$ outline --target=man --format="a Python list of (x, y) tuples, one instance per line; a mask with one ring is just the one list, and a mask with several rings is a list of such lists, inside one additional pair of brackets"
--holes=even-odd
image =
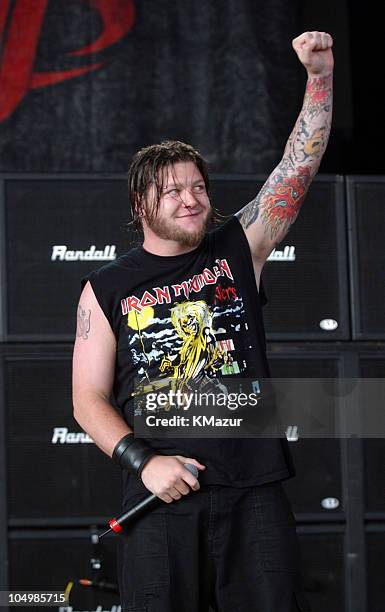
[[(326, 147), (331, 125), (333, 56), (331, 35), (321, 32), (307, 32), (293, 40), (293, 47), (308, 74), (304, 103), (281, 160), (255, 199), (214, 231), (206, 232), (212, 213), (208, 193), (209, 181), (204, 160), (191, 146), (171, 141), (144, 148), (135, 155), (129, 170), (129, 188), (134, 220), (143, 228), (144, 243), (84, 279), (78, 311), (78, 325), (73, 364), (74, 417), (103, 451), (122, 466), (125, 482), (123, 505), (127, 507), (152, 492), (164, 502), (141, 518), (120, 539), (119, 582), (123, 612), (207, 612), (210, 605), (219, 612), (289, 612), (310, 609), (300, 589), (298, 543), (291, 508), (280, 483), (293, 474), (286, 439), (222, 438), (137, 439), (132, 435), (134, 379), (145, 396), (163, 376), (173, 377), (182, 385), (193, 379), (212, 381), (230, 374), (250, 377), (269, 376), (261, 309), (266, 300), (260, 280), (261, 270), (272, 249), (283, 239), (297, 215)], [(183, 464), (193, 463), (199, 471), (198, 480)], [(121, 415), (110, 404), (112, 389)]]

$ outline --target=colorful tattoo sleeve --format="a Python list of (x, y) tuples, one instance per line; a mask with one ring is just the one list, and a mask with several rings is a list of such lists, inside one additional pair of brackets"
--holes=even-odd
[(282, 160), (272, 173), (256, 197), (236, 214), (245, 230), (259, 219), (264, 227), (264, 232), (273, 241), (280, 241), (296, 218), (309, 186), (318, 169), (327, 144), (331, 126), (332, 108), (332, 75), (320, 77), (315, 77), (308, 80), (302, 109), (286, 145)]

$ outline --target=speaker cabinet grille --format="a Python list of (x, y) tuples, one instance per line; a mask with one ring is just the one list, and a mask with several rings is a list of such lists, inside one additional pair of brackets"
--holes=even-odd
[[(366, 508), (367, 513), (382, 514), (385, 519), (385, 439), (382, 438), (364, 439), (364, 472), (365, 476)], [(360, 363), (361, 377), (366, 378), (385, 378), (385, 356), (376, 358), (362, 357)]]
[(343, 535), (339, 533), (321, 533), (315, 534), (300, 534), (300, 543), (302, 562), (303, 583), (306, 596), (310, 603), (312, 612), (340, 612), (345, 609), (344, 562), (344, 546)]
[(383, 530), (380, 532), (374, 532), (367, 533), (366, 539), (367, 545), (367, 567), (368, 589), (368, 610), (371, 612), (383, 612), (385, 599), (385, 586), (383, 572), (385, 565), (385, 531)]
[[(294, 511), (300, 520), (302, 514), (319, 514), (322, 521), (325, 516), (329, 518), (333, 512), (341, 512), (343, 508), (341, 473), (341, 461), (340, 442), (336, 439), (312, 439), (300, 438), (290, 442), (290, 448), (297, 475), (284, 483), (285, 489), (291, 502)], [(269, 363), (272, 377), (281, 378), (317, 378), (338, 378), (339, 360), (326, 354), (322, 357), (310, 354), (300, 356), (288, 355), (284, 358), (273, 353), (270, 353)]]
[(16, 359), (7, 358), (4, 362), (5, 396), (8, 450), (8, 477), (9, 489), (8, 512), (10, 520), (14, 525), (43, 519), (70, 522), (80, 518), (114, 516), (120, 509), (121, 470), (92, 442), (83, 442), (85, 435), (72, 416), (71, 383), (71, 359), (45, 355), (35, 359), (20, 356)]
[[(16, 178), (4, 180), (4, 191), (5, 243), (6, 261), (5, 338), (11, 340), (72, 339), (75, 333), (77, 304), (80, 293), (80, 278), (88, 272), (106, 263), (104, 259), (90, 260), (92, 246), (104, 256), (106, 247), (115, 246), (120, 255), (129, 248), (128, 234), (122, 229), (130, 214), (125, 180), (88, 178), (50, 178), (33, 179)], [(84, 255), (76, 255), (77, 251), (82, 251)], [(112, 252), (107, 250), (106, 256)]]
[(348, 197), (348, 209), (351, 227), (350, 238), (353, 324), (353, 339), (385, 339), (385, 251), (384, 247), (385, 225), (385, 177), (347, 177)]

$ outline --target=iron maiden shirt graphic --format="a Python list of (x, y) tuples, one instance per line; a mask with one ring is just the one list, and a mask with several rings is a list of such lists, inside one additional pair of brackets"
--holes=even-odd
[(181, 388), (188, 379), (200, 380), (239, 374), (245, 371), (246, 365), (242, 341), (248, 330), (242, 298), (234, 283), (234, 278), (228, 258), (216, 260), (212, 267), (206, 267), (192, 278), (184, 279), (177, 283), (152, 287), (139, 294), (132, 294), (121, 300), (121, 311), (125, 321), (129, 358), (135, 366), (138, 379), (144, 386), (142, 391), (146, 392), (146, 383), (151, 387), (152, 380), (163, 378), (176, 378)]

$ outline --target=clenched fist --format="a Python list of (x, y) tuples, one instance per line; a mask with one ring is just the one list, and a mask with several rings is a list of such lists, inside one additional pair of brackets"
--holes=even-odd
[(297, 54), (299, 59), (306, 69), (309, 76), (322, 76), (332, 73), (334, 62), (332, 50), (333, 40), (330, 34), (323, 32), (314, 31), (303, 33), (292, 41), (292, 45)]

